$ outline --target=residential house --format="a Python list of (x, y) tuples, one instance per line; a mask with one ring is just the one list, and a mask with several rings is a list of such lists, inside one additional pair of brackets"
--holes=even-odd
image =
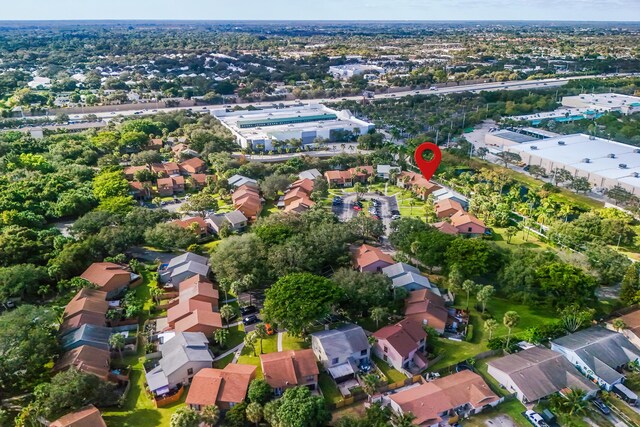
[[(185, 155), (187, 151), (194, 151), (189, 148), (189, 145), (185, 143), (186, 141), (187, 140), (184, 141), (176, 144), (171, 147), (171, 150), (174, 158), (179, 159), (182, 157), (183, 153), (185, 153)], [(196, 155), (198, 154), (196, 151)]]
[(299, 178), (300, 179), (308, 179), (314, 181), (318, 178), (323, 176), (322, 175), (318, 169), (310, 169), (300, 172), (298, 176)]
[(219, 300), (219, 293), (217, 289), (215, 289), (213, 283), (204, 276), (196, 275), (179, 283), (178, 287), (179, 293), (179, 301), (194, 300), (204, 301), (210, 303), (214, 311), (217, 311)]
[(300, 179), (291, 184), (287, 191), (285, 193), (280, 199), (278, 203), (278, 207), (284, 208), (284, 212), (294, 212), (301, 213), (315, 205), (315, 202), (312, 201), (310, 197), (314, 187), (314, 182), (308, 179)]
[(211, 303), (205, 301), (194, 299), (180, 301), (177, 305), (170, 307), (167, 311), (167, 320), (170, 328), (174, 328), (176, 323), (190, 314), (198, 310), (212, 312), (213, 310)]
[(459, 203), (465, 210), (468, 208), (469, 202), (467, 198), (460, 194), (447, 189), (439, 188), (432, 192), (433, 199), (436, 203), (444, 200), (449, 199), (453, 200)]
[(459, 233), (458, 229), (449, 222), (445, 221), (434, 223), (431, 225), (439, 231), (446, 234), (453, 235), (458, 235)]
[(436, 287), (432, 285), (427, 277), (422, 275), (418, 269), (407, 264), (403, 263), (396, 263), (382, 269), (381, 272), (386, 275), (392, 280), (392, 284), (394, 289), (402, 288), (410, 292), (421, 289), (428, 289), (440, 295), (440, 291)]
[(222, 214), (211, 214), (205, 219), (210, 228), (217, 234), (219, 234), (221, 228), (226, 224), (232, 232), (239, 232), (245, 229), (248, 224), (248, 219), (239, 209), (231, 212)]
[(151, 198), (151, 190), (150, 190), (152, 186), (151, 182), (143, 182), (131, 181), (128, 182), (129, 188), (129, 194), (135, 199), (139, 201), (143, 200), (147, 200)]
[(106, 424), (99, 411), (95, 406), (91, 405), (65, 415), (49, 424), (49, 427), (107, 427)]
[(174, 177), (160, 178), (157, 181), (157, 191), (158, 195), (164, 197), (173, 195), (177, 193), (183, 193), (185, 190), (185, 180), (183, 176), (172, 176)]
[(449, 320), (449, 312), (445, 305), (444, 299), (439, 295), (428, 289), (421, 289), (409, 293), (409, 297), (405, 301), (405, 309), (404, 313), (406, 318), (435, 329), (439, 334), (444, 334), (446, 328)]
[(114, 263), (106, 262), (98, 262), (92, 264), (82, 273), (80, 277), (96, 285), (98, 289), (107, 293), (106, 298), (111, 299), (116, 297), (123, 293), (131, 285), (136, 285), (142, 282), (141, 276), (132, 272), (126, 267)]
[(410, 190), (419, 197), (424, 200), (431, 194), (441, 189), (441, 187), (424, 178), (421, 174), (407, 171), (403, 171), (398, 176), (396, 180), (396, 185), (402, 188), (408, 189)]
[(149, 170), (149, 166), (129, 166), (124, 168), (123, 173), (124, 173), (127, 180), (133, 180), (135, 176), (135, 174), (139, 171), (145, 170)]
[(418, 386), (413, 386), (389, 395), (384, 398), (383, 402), (388, 403), (395, 412), (401, 414), (412, 413), (415, 417), (413, 424), (424, 427), (437, 427), (455, 423), (458, 419), (479, 413), (490, 407), (494, 407), (502, 401), (489, 387), (479, 375), (469, 370), (464, 370), (457, 373), (426, 382)]
[(206, 309), (198, 309), (194, 310), (181, 319), (175, 322), (174, 329), (177, 332), (199, 332), (208, 337), (212, 337), (215, 331), (223, 328), (222, 319), (220, 313), (212, 311), (210, 307)]
[(83, 345), (66, 352), (55, 363), (53, 369), (53, 373), (64, 371), (72, 367), (76, 368), (78, 371), (95, 375), (105, 381), (109, 380), (110, 364), (110, 350), (101, 349), (87, 345)]
[(146, 149), (151, 150), (160, 151), (163, 147), (164, 146), (163, 141), (161, 138), (151, 138), (146, 148)]
[(197, 216), (179, 220), (175, 220), (170, 223), (184, 229), (193, 231), (199, 239), (206, 238), (209, 234), (209, 224), (201, 217)]
[(299, 199), (285, 207), (282, 212), (289, 213), (302, 213), (306, 211), (315, 205), (315, 203), (309, 199)]
[(77, 293), (67, 305), (63, 313), (63, 321), (60, 329), (62, 333), (69, 332), (76, 329), (85, 324), (104, 326), (106, 325), (106, 314), (109, 308), (109, 304), (106, 300), (107, 293), (102, 291), (88, 288), (83, 288)]
[(180, 174), (180, 169), (177, 163), (173, 162), (165, 162), (167, 163), (153, 164), (151, 166), (151, 170), (159, 177), (168, 177)]
[(246, 184), (237, 188), (232, 195), (232, 200), (236, 209), (242, 212), (245, 217), (252, 219), (256, 219), (261, 211), (262, 209), (262, 201), (258, 189)]
[(525, 404), (534, 403), (564, 389), (575, 388), (583, 390), (588, 397), (593, 397), (599, 388), (584, 377), (562, 354), (543, 347), (533, 347), (522, 351), (489, 361), (488, 366), (488, 373), (503, 387), (511, 393), (515, 393), (519, 400)]
[(112, 333), (111, 328), (97, 325), (87, 324), (83, 324), (78, 328), (63, 334), (60, 338), (61, 346), (64, 351), (72, 350), (78, 347), (86, 345), (105, 350), (110, 350), (109, 339)]
[[(637, 347), (640, 348), (640, 310), (635, 310), (622, 316), (616, 319), (622, 320), (625, 325), (623, 329), (616, 332), (621, 332), (627, 339)], [(615, 330), (612, 321), (606, 323), (606, 327), (611, 330)]]
[(464, 212), (464, 208), (460, 203), (453, 199), (445, 199), (435, 203), (435, 213), (438, 218), (449, 218), (455, 214), (459, 212)]
[(193, 378), (200, 370), (212, 367), (213, 359), (208, 347), (208, 340), (202, 332), (177, 332), (174, 337), (160, 345), (159, 349), (162, 356), (157, 366), (146, 372), (146, 379), (149, 390), (156, 396), (161, 396), (184, 385), (190, 384)]
[(619, 369), (632, 362), (636, 362), (640, 357), (640, 351), (621, 334), (596, 326), (573, 333), (551, 341), (551, 349), (562, 354), (588, 378), (609, 392), (617, 385), (623, 383), (625, 376)]
[(347, 171), (351, 174), (354, 185), (357, 182), (366, 183), (370, 177), (374, 175), (374, 171), (373, 166), (358, 166), (350, 169)]
[(483, 222), (473, 215), (463, 211), (461, 211), (451, 216), (451, 224), (458, 230), (459, 234), (470, 237), (477, 236), (481, 236), (485, 234), (487, 228)]
[(159, 269), (159, 278), (162, 283), (171, 283), (176, 285), (193, 276), (198, 275), (208, 277), (210, 270), (208, 265), (209, 261), (207, 257), (202, 256), (188, 252), (171, 259), (168, 264), (161, 265)]
[(417, 373), (427, 367), (428, 361), (424, 355), (427, 335), (421, 324), (411, 319), (405, 319), (396, 324), (384, 327), (373, 333), (376, 341), (372, 348), (375, 355), (399, 371), (407, 371), (411, 370)]
[(200, 190), (204, 188), (209, 182), (209, 181), (213, 179), (213, 176), (207, 174), (201, 173), (194, 173), (196, 174), (191, 174), (191, 182), (195, 189)]
[(232, 407), (245, 401), (250, 382), (256, 378), (257, 367), (253, 365), (237, 364), (231, 364), (227, 365), (224, 369), (205, 368), (199, 371), (193, 378), (185, 403), (193, 409), (199, 411), (207, 406), (216, 405), (221, 411), (226, 411), (232, 408)]
[(385, 253), (380, 249), (366, 244), (364, 244), (358, 248), (355, 254), (354, 264), (357, 269), (362, 272), (381, 272), (383, 268), (387, 267), (395, 263), (391, 256)]
[(290, 350), (260, 355), (260, 361), (264, 379), (272, 388), (277, 396), (281, 395), (286, 389), (301, 386), (305, 386), (312, 390), (317, 389), (319, 371), (313, 351), (309, 349), (303, 350)]
[(201, 174), (205, 172), (207, 168), (206, 162), (201, 159), (197, 157), (193, 157), (178, 164), (180, 171), (185, 175)]
[(400, 173), (401, 172), (401, 168), (397, 166), (385, 165), (377, 165), (376, 169), (376, 173), (377, 177), (387, 180), (389, 180), (390, 179), (392, 174), (395, 173), (396, 175)]
[(259, 188), (256, 180), (237, 174), (232, 176), (227, 180), (230, 186), (234, 188), (238, 188), (246, 185), (255, 189)]
[(324, 176), (327, 181), (329, 188), (351, 187), (353, 184), (353, 175), (348, 171), (344, 171), (332, 170), (324, 173)]
[(337, 382), (342, 382), (354, 377), (361, 365), (370, 365), (370, 346), (366, 335), (361, 327), (357, 325), (349, 324), (333, 330), (325, 330), (311, 334), (312, 350), (316, 357), (324, 367)]

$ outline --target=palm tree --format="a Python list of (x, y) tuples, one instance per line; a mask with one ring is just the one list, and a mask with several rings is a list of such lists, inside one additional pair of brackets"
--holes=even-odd
[(220, 309), (220, 314), (223, 319), (225, 319), (226, 323), (227, 323), (227, 327), (229, 327), (229, 322), (231, 318), (233, 318), (236, 313), (235, 309), (231, 306), (228, 304), (224, 304)]
[(258, 323), (254, 329), (254, 333), (255, 333), (257, 339), (259, 339), (260, 345), (260, 354), (262, 354), (263, 353), (262, 342), (265, 337), (266, 339), (268, 335), (267, 332), (266, 325), (263, 323)]
[(495, 289), (494, 287), (490, 285), (486, 285), (479, 290), (476, 296), (478, 302), (480, 302), (482, 306), (482, 314), (484, 314), (486, 309), (486, 305), (489, 300), (493, 295), (495, 293)]
[(413, 427), (413, 421), (416, 417), (410, 412), (400, 414), (395, 412), (391, 418), (391, 422), (394, 427)]
[(231, 288), (231, 281), (227, 279), (222, 279), (220, 280), (219, 281), (219, 288), (222, 289), (225, 295), (225, 303), (228, 299), (228, 293)]
[(468, 312), (469, 310), (469, 306), (470, 296), (471, 292), (474, 292), (477, 288), (477, 286), (473, 280), (467, 279), (462, 284), (462, 290), (463, 290), (467, 293), (467, 297), (466, 308)]
[(569, 415), (580, 415), (584, 414), (587, 406), (587, 402), (585, 399), (586, 394), (584, 390), (575, 387), (571, 387), (570, 391), (565, 394), (565, 400), (563, 405), (565, 409)]
[(492, 335), (498, 327), (498, 323), (495, 319), (491, 318), (487, 319), (484, 323), (484, 328), (489, 334), (489, 340), (493, 339), (492, 338)]
[(511, 333), (513, 328), (517, 325), (520, 319), (519, 315), (514, 311), (507, 311), (504, 315), (503, 320), (503, 324), (508, 328), (508, 332), (506, 344), (505, 348), (509, 349), (510, 339)]
[(375, 321), (376, 323), (376, 327), (380, 326), (379, 325), (379, 321), (383, 320), (388, 313), (387, 312), (386, 308), (380, 307), (376, 307), (371, 309), (371, 319)]
[(252, 402), (247, 405), (245, 412), (248, 421), (256, 424), (256, 426), (259, 424), (263, 417), (263, 411), (262, 406), (256, 402)]
[(375, 393), (379, 382), (379, 380), (377, 376), (373, 374), (366, 374), (362, 379), (362, 388), (365, 393), (370, 397)]
[(247, 333), (244, 338), (244, 345), (252, 350), (254, 358), (255, 357), (256, 357), (255, 345), (257, 338), (255, 331), (254, 331)]
[(159, 304), (160, 298), (164, 293), (163, 289), (162, 289), (157, 286), (151, 286), (150, 291), (151, 297), (152, 295), (153, 301), (157, 304)]
[(224, 348), (226, 342), (227, 342), (229, 335), (229, 330), (227, 329), (222, 328), (220, 329), (215, 330), (214, 334), (214, 338), (217, 344)]
[(182, 407), (172, 414), (170, 420), (170, 427), (198, 427), (202, 420), (201, 415), (194, 410), (188, 407)]
[(612, 323), (613, 328), (618, 332), (626, 328), (627, 325), (625, 323), (622, 319), (614, 319)]
[(220, 412), (219, 408), (215, 405), (208, 405), (203, 408), (201, 414), (201, 421), (208, 425), (212, 427), (216, 425), (220, 419)]
[(518, 230), (517, 228), (513, 226), (509, 226), (505, 231), (505, 233), (507, 237), (507, 243), (510, 244), (510, 242), (513, 236), (514, 236), (517, 234)]
[(409, 198), (410, 213), (410, 217), (412, 214), (412, 209), (415, 205), (416, 203), (415, 199), (411, 198), (410, 200)]
[(116, 349), (119, 353), (120, 359), (122, 359), (123, 358), (122, 351), (125, 345), (125, 339), (123, 335), (119, 333), (114, 333), (116, 334), (112, 334), (109, 338), (109, 344), (111, 348)]

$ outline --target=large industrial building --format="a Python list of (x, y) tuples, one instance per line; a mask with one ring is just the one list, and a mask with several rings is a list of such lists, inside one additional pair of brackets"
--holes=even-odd
[(611, 93), (605, 93), (603, 94), (584, 94), (573, 96), (565, 96), (562, 100), (562, 105), (566, 107), (577, 108), (587, 108), (596, 112), (619, 112), (626, 115), (640, 112), (640, 97)]
[(311, 104), (282, 108), (274, 108), (250, 111), (244, 110), (233, 111), (221, 110), (214, 110), (210, 113), (215, 117), (236, 136), (238, 143), (244, 148), (259, 149), (261, 145), (267, 151), (274, 149), (273, 141), (282, 141), (296, 139), (301, 139), (303, 145), (313, 144), (317, 137), (334, 142), (339, 133), (348, 131), (360, 134), (365, 134), (374, 128), (373, 124), (356, 118), (347, 110), (337, 111), (319, 104)]
[(534, 138), (528, 135), (522, 135), (522, 138), (514, 136), (515, 132), (503, 131), (487, 135), (487, 144), (491, 140), (492, 145), (498, 145), (505, 151), (516, 153), (520, 155), (524, 164), (542, 166), (550, 174), (556, 169), (566, 169), (575, 177), (584, 177), (597, 188), (604, 189), (609, 189), (617, 185), (636, 195), (640, 195), (640, 148), (625, 144), (583, 134), (559, 135), (552, 137)]

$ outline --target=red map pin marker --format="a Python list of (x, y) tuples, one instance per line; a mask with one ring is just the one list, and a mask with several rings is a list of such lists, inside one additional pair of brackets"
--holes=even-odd
[[(429, 142), (424, 142), (416, 150), (414, 156), (415, 163), (416, 163), (425, 179), (430, 180), (436, 171), (441, 161), (442, 154), (439, 148), (436, 144)], [(423, 156), (425, 151), (431, 151), (434, 157), (430, 160), (425, 160)]]

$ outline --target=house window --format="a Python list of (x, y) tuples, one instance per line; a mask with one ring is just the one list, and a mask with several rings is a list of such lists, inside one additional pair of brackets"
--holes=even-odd
[(472, 227), (468, 227), (468, 232), (472, 232)]
[(337, 364), (339, 362), (339, 358), (336, 358), (332, 359), (332, 364)]
[(367, 354), (367, 350), (365, 349), (363, 351), (362, 349), (360, 353), (361, 355), (365, 355)]
[(388, 348), (389, 347), (385, 346), (384, 345), (383, 350), (386, 354), (388, 352)]
[(193, 375), (193, 368), (188, 368), (187, 373), (189, 375)]

